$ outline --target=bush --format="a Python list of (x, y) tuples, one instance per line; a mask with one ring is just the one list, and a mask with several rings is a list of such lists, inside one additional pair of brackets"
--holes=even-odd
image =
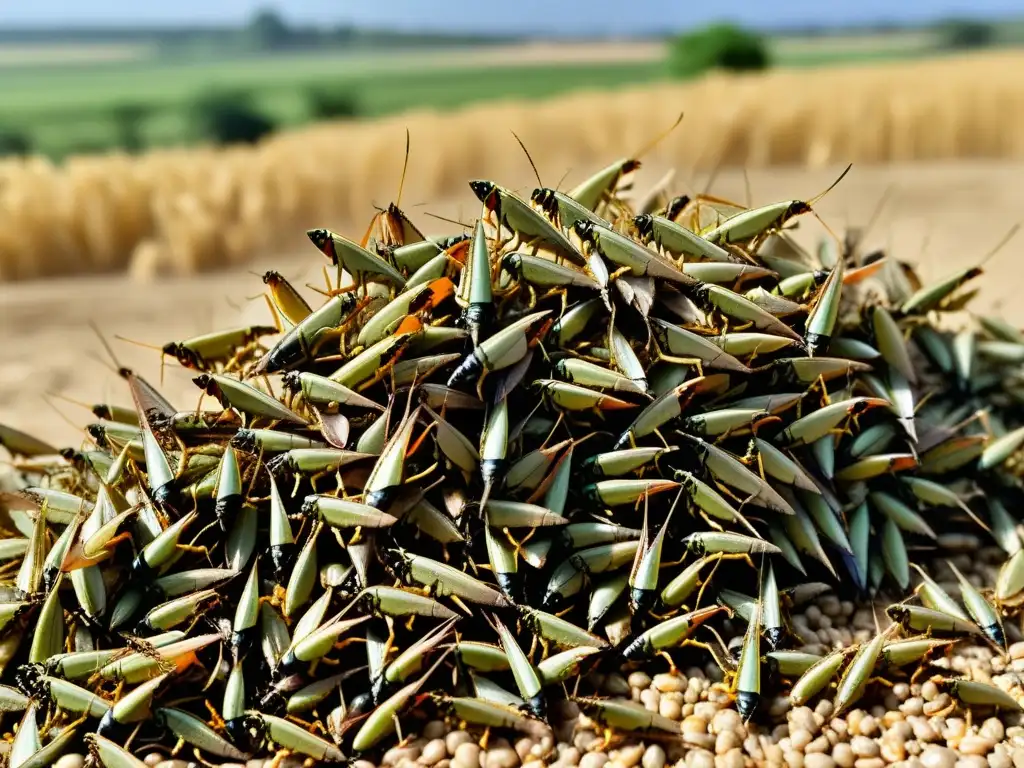
[(767, 43), (757, 34), (729, 24), (717, 24), (678, 37), (671, 45), (669, 61), (672, 74), (681, 77), (691, 77), (711, 69), (719, 68), (734, 71), (760, 70), (769, 67), (770, 59)]
[(142, 125), (150, 113), (150, 108), (146, 105), (135, 103), (126, 103), (115, 106), (112, 110), (111, 115), (117, 136), (117, 143), (123, 149), (130, 152), (136, 152), (144, 148), (145, 142), (143, 136)]
[(358, 102), (351, 92), (320, 87), (312, 87), (307, 90), (307, 106), (310, 119), (317, 120), (333, 119), (354, 116), (358, 114)]
[(31, 150), (31, 143), (28, 137), (23, 133), (12, 129), (0, 128), (0, 157), (15, 155), (27, 155)]
[(220, 144), (241, 143), (254, 143), (275, 129), (275, 122), (253, 105), (251, 95), (245, 92), (234, 91), (230, 92), (211, 92), (200, 97), (193, 106), (192, 111), (198, 137)]
[(995, 34), (994, 27), (990, 24), (980, 21), (961, 19), (953, 19), (942, 23), (938, 26), (939, 46), (946, 49), (960, 50), (985, 47), (993, 43)]

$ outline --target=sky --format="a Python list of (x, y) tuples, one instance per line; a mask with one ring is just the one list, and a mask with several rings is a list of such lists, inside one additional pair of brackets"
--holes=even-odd
[(0, 0), (0, 26), (72, 26), (218, 24), (242, 22), (260, 7), (271, 7), (294, 22), (329, 24), (350, 23), (362, 26), (422, 30), (522, 33), (539, 32), (549, 35), (626, 35), (680, 29), (718, 20), (728, 20), (759, 27), (868, 24), (882, 21), (912, 23), (954, 16), (991, 17), (1024, 15), (1022, 0), (712, 0), (516, 0), (486, 3), (479, 0), (303, 0), (172, 0)]

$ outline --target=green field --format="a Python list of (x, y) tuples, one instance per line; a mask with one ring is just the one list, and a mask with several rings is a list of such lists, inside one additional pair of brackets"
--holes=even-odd
[(613, 63), (488, 65), (484, 62), (459, 66), (446, 65), (443, 59), (418, 61), (413, 57), (356, 56), (313, 54), (298, 56), (277, 56), (195, 64), (157, 61), (60, 67), (0, 68), (0, 102), (5, 106), (0, 127), (23, 132), (31, 137), (33, 149), (53, 156), (108, 147), (117, 143), (116, 110), (140, 105), (148, 110), (139, 127), (145, 146), (165, 146), (191, 142), (189, 103), (204, 91), (241, 89), (252, 93), (255, 105), (281, 126), (294, 126), (310, 121), (309, 94), (314, 89), (352, 96), (360, 116), (370, 117), (416, 108), (446, 109), (485, 99), (545, 97), (576, 89), (611, 88), (647, 82), (666, 76), (661, 60)]
[(911, 31), (905, 32), (870, 35), (843, 35), (812, 37), (782, 37), (772, 40), (771, 47), (774, 61), (781, 66), (818, 66), (834, 63), (875, 60), (897, 60), (925, 56), (935, 51), (938, 42), (935, 35), (927, 31)]
[[(310, 101), (314, 91), (351, 98), (359, 117), (370, 117), (417, 108), (449, 109), (480, 100), (546, 97), (573, 90), (614, 88), (652, 82), (668, 77), (661, 46), (645, 43), (644, 55), (606, 63), (600, 62), (601, 43), (595, 43), (589, 57), (555, 63), (540, 56), (518, 56), (507, 47), (470, 46), (406, 53), (390, 50), (350, 53), (319, 52), (205, 57), (189, 60), (161, 55), (156, 47), (119, 48), (97, 44), (92, 59), (86, 46), (72, 45), (63, 57), (58, 46), (48, 46), (43, 55), (31, 46), (0, 44), (0, 155), (5, 135), (25, 138), (31, 150), (55, 157), (118, 147), (130, 129), (137, 147), (182, 145), (199, 140), (191, 107), (197, 97), (211, 91), (245, 91), (255, 106), (279, 127), (297, 126), (317, 118)], [(776, 38), (770, 40), (774, 66), (807, 67), (863, 60), (890, 60), (936, 54), (936, 37), (932, 31), (908, 31), (890, 33)], [(1024, 24), (1006, 24), (1000, 28), (1001, 43), (1019, 42), (1024, 36)]]

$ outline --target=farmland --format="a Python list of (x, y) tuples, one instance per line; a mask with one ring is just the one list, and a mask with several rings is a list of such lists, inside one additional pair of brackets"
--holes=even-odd
[[(57, 158), (77, 153), (103, 151), (120, 146), (165, 147), (192, 144), (199, 140), (191, 109), (198, 98), (210, 94), (243, 94), (279, 128), (295, 127), (319, 118), (314, 100), (320, 93), (346, 101), (355, 115), (370, 118), (421, 108), (446, 110), (481, 101), (546, 97), (583, 89), (610, 89), (656, 83), (668, 79), (663, 41), (522, 43), (403, 50), (399, 48), (295, 51), (258, 54), (169, 55), (145, 41), (108, 43), (0, 43), (0, 103), (4, 104), (0, 133), (23, 142), (30, 150)], [(782, 68), (922, 58), (937, 53), (940, 45), (933, 30), (911, 30), (886, 33), (768, 38), (774, 64)], [(1018, 26), (1002, 25), (1003, 43), (1019, 42)]]
[(327, 224), (345, 233), (364, 226), (374, 209), (396, 196), (407, 129), (412, 145), (403, 205), (429, 230), (439, 223), (424, 216), (425, 202), (464, 196), (467, 178), (517, 178), (527, 184), (529, 166), (509, 131), (522, 137), (547, 184), (572, 183), (596, 163), (635, 152), (684, 113), (682, 126), (643, 160), (652, 167), (675, 167), (692, 192), (698, 176), (719, 165), (759, 168), (782, 165), (819, 167), (849, 162), (870, 164), (964, 158), (1023, 158), (1024, 139), (1017, 127), (1024, 116), (1024, 83), (1009, 74), (1024, 66), (1024, 53), (994, 52), (948, 59), (777, 71), (745, 76), (712, 75), (689, 83), (650, 85), (610, 92), (594, 90), (547, 100), (507, 100), (446, 111), (418, 110), (376, 121), (336, 122), (286, 131), (254, 146), (165, 150), (130, 156), (77, 157), (59, 165), (37, 158), (0, 162), (0, 280), (131, 269), (138, 274), (185, 273), (227, 266), (300, 245), (305, 228)]
[(194, 62), (143, 55), (128, 61), (104, 61), (109, 52), (97, 51), (98, 62), (16, 66), (13, 54), (6, 59), (0, 45), (0, 100), (6, 106), (1, 128), (27, 136), (34, 150), (56, 157), (115, 146), (118, 140), (119, 118), (123, 110), (139, 110), (142, 146), (171, 146), (195, 142), (188, 113), (191, 102), (203, 93), (240, 92), (251, 94), (254, 106), (284, 128), (310, 122), (309, 95), (318, 89), (351, 98), (361, 117), (373, 117), (414, 108), (448, 109), (479, 100), (544, 97), (582, 88), (608, 88), (654, 81), (665, 76), (661, 44), (585, 46), (505, 46), (418, 53), (313, 53), (207, 59)]

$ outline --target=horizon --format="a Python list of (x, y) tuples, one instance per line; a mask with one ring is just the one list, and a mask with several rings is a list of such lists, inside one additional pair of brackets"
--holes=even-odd
[(325, 25), (410, 33), (467, 34), (486, 36), (589, 37), (626, 37), (666, 34), (719, 21), (732, 22), (761, 29), (842, 28), (925, 25), (950, 18), (1008, 19), (1024, 17), (1024, 8), (1014, 0), (988, 0), (945, 2), (910, 0), (895, 4), (888, 0), (845, 0), (824, 5), (810, 0), (793, 0), (770, 7), (757, 0), (723, 0), (711, 8), (684, 8), (671, 0), (634, 0), (629, 17), (615, 18), (613, 14), (620, 6), (610, 0), (571, 0), (553, 6), (544, 0), (523, 0), (512, 6), (488, 9), (468, 0), (450, 0), (436, 4), (425, 4), (416, 0), (394, 0), (387, 4), (359, 4), (341, 8), (331, 0), (301, 0), (266, 2), (255, 0), (221, 0), (213, 4), (200, 0), (180, 0), (172, 6), (161, 5), (147, 6), (120, 0), (90, 0), (69, 5), (65, 0), (39, 0), (30, 4), (0, 4), (0, 30), (96, 30), (222, 27), (245, 25), (259, 10), (272, 10), (293, 26)]

